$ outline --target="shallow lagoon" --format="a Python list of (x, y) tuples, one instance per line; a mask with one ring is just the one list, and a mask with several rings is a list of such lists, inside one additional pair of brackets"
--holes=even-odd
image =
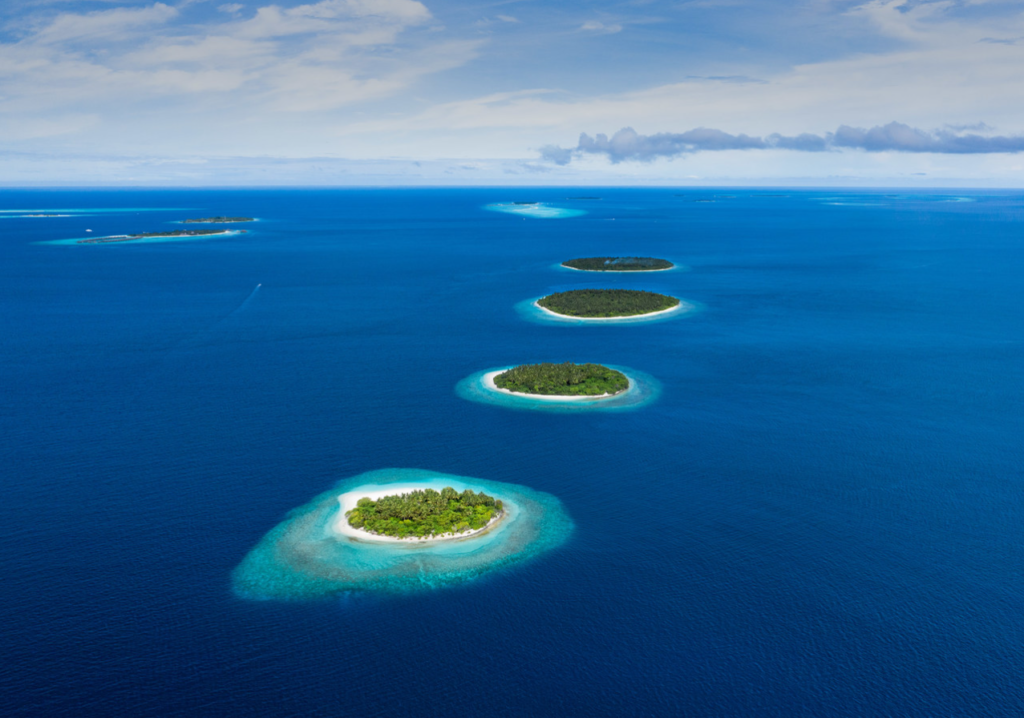
[(557, 207), (545, 203), (525, 204), (503, 203), (494, 203), (484, 206), (487, 210), (540, 219), (558, 219), (576, 217), (587, 214), (586, 210)]
[[(382, 469), (350, 478), (289, 513), (288, 517), (265, 536), (236, 569), (231, 580), (238, 596), (253, 599), (304, 600), (323, 598), (349, 591), (404, 593), (427, 590), (468, 581), (489, 572), (514, 565), (564, 543), (574, 526), (556, 497), (526, 487), (417, 469)], [(387, 543), (340, 535), (332, 528), (340, 511), (338, 495), (350, 492), (376, 492), (391, 485), (407, 490), (410, 485), (438, 490), (450, 486), (461, 492), (466, 488), (485, 491), (503, 502), (506, 515), (492, 528), (470, 538), (429, 542)]]

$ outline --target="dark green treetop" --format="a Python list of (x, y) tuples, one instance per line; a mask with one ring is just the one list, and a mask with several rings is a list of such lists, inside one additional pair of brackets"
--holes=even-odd
[(563, 262), (563, 266), (586, 271), (643, 271), (662, 270), (671, 268), (675, 265), (667, 260), (648, 257), (594, 257), (574, 259)]
[(477, 493), (468, 488), (460, 493), (451, 487), (445, 487), (440, 492), (429, 488), (403, 494), (387, 495), (376, 500), (360, 498), (356, 507), (346, 515), (351, 526), (376, 534), (401, 538), (412, 537), (422, 538), (483, 528), (496, 515), (502, 513), (502, 502), (482, 492)]
[(561, 364), (551, 363), (542, 363), (517, 366), (496, 376), (493, 381), (497, 387), (518, 393), (560, 396), (596, 396), (616, 394), (629, 388), (629, 379), (620, 372), (598, 364), (577, 364), (566, 362)]
[(617, 289), (581, 289), (552, 294), (538, 300), (537, 305), (556, 313), (576, 317), (623, 317), (647, 314), (672, 308), (679, 305), (680, 301), (674, 297), (646, 291)]

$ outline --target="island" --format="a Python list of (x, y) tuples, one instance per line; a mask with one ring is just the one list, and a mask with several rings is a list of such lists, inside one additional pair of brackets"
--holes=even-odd
[(496, 374), (492, 379), (494, 387), (505, 392), (554, 397), (573, 397), (586, 398), (609, 397), (622, 393), (629, 388), (629, 379), (623, 373), (599, 364), (577, 364), (566, 362), (562, 363), (542, 363), (521, 365)]
[(681, 306), (680, 299), (648, 291), (616, 289), (581, 289), (551, 294), (536, 301), (536, 305), (542, 309), (557, 315), (585, 319), (601, 319), (642, 316), (675, 310)]
[(354, 508), (345, 514), (349, 526), (377, 537), (424, 540), (465, 537), (480, 532), (503, 516), (502, 502), (482, 492), (476, 492), (468, 488), (460, 493), (449, 485), (438, 491), (430, 488), (383, 496), (376, 499), (365, 497), (359, 498)]
[[(272, 525), (232, 573), (232, 588), (236, 596), (254, 600), (307, 601), (325, 599), (356, 590), (393, 594), (423, 593), (474, 580), (493, 572), (506, 571), (562, 544), (573, 531), (573, 521), (557, 497), (519, 485), (410, 468), (387, 468), (344, 479), (284, 515), (280, 523)], [(380, 506), (385, 498), (418, 492), (434, 496), (466, 495), (468, 489), (474, 497), (489, 496), (494, 502), (492, 521), (467, 538), (468, 532), (454, 537), (421, 538), (411, 533), (404, 539), (383, 535), (374, 536), (349, 524), (347, 514), (357, 509), (357, 503), (365, 497)]]
[(584, 271), (661, 271), (673, 268), (675, 265), (667, 260), (648, 257), (594, 257), (574, 259), (563, 262), (562, 266), (573, 269)]
[(181, 222), (185, 224), (198, 223), (232, 223), (251, 222), (255, 219), (251, 217), (239, 217), (217, 216), (213, 217), (190, 219), (186, 219)]
[(81, 239), (77, 240), (77, 244), (95, 244), (128, 242), (143, 239), (185, 237), (233, 234), (237, 232), (245, 233), (245, 230), (175, 230), (169, 231), (153, 232)]

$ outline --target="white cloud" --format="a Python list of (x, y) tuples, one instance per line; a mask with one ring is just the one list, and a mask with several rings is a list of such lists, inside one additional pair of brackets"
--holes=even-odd
[(596, 20), (585, 21), (581, 26), (580, 30), (597, 33), (598, 34), (614, 34), (622, 31), (623, 27), (621, 24), (616, 23), (606, 24)]
[[(155, 102), (183, 102), (180, 113), (211, 112), (217, 117), (225, 106), (251, 115), (271, 111), (319, 111), (382, 98), (399, 92), (422, 75), (460, 65), (473, 57), (480, 42), (454, 42), (432, 34), (405, 43), (399, 40), (405, 32), (429, 22), (433, 18), (425, 6), (415, 0), (324, 0), (288, 8), (277, 5), (260, 6), (249, 20), (230, 18), (201, 27), (183, 23), (179, 9), (160, 2), (141, 8), (121, 8), (89, 13), (62, 12), (17, 42), (0, 43), (0, 121), (21, 127), (39, 120), (37, 136), (64, 134), (86, 126), (61, 119), (88, 115), (108, 118), (114, 126), (124, 116), (146, 111)], [(236, 3), (220, 7), (231, 15), (244, 6)]]
[(223, 4), (217, 7), (219, 11), (231, 14), (237, 13), (245, 7), (244, 5), (237, 3), (230, 3), (228, 4)]
[(119, 40), (142, 29), (162, 25), (179, 14), (176, 8), (158, 2), (149, 7), (137, 9), (120, 8), (84, 14), (65, 13), (57, 16), (51, 23), (33, 36), (29, 42), (38, 45), (52, 45), (69, 42), (100, 41), (113, 37)]
[(945, 124), (974, 124), (983, 120), (1009, 136), (1024, 133), (1020, 110), (1024, 86), (1024, 46), (977, 42), (1000, 29), (1012, 36), (1024, 32), (1022, 17), (965, 21), (930, 8), (923, 11), (900, 9), (900, 3), (875, 0), (858, 10), (871, 18), (881, 35), (901, 38), (896, 49), (801, 65), (763, 76), (766, 83), (739, 83), (707, 77), (622, 93), (582, 96), (548, 89), (486, 96), (435, 105), (411, 117), (348, 125), (343, 131), (353, 133), (386, 132), (396, 136), (415, 131), (440, 154), (470, 156), (488, 149), (493, 157), (548, 145), (574, 146), (581, 132), (606, 132), (630, 125), (643, 134), (677, 131), (681, 128), (716, 127), (731, 133), (798, 135), (805, 132), (824, 133), (844, 124), (866, 127), (898, 122), (930, 130)]

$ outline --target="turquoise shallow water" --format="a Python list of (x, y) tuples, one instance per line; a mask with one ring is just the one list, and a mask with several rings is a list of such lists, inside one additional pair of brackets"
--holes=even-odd
[(579, 217), (588, 214), (586, 210), (561, 207), (554, 206), (546, 203), (538, 203), (526, 205), (519, 205), (512, 203), (495, 203), (484, 206), (488, 210), (537, 219), (561, 219)]
[(121, 242), (82, 243), (82, 240), (102, 239), (107, 237), (99, 235), (47, 241), (42, 244), (70, 246), (76, 246), (86, 248), (105, 247), (138, 244), (172, 243), (181, 242), (223, 240), (248, 235), (252, 231), (229, 230), (223, 234), (211, 235), (185, 235), (158, 237), (148, 237)]
[(636, 409), (656, 401), (661, 391), (661, 383), (644, 372), (611, 364), (605, 365), (624, 373), (630, 381), (630, 387), (624, 392), (613, 397), (583, 400), (540, 398), (506, 393), (492, 389), (484, 383), (484, 376), (491, 372), (508, 369), (508, 366), (496, 367), (477, 372), (461, 380), (456, 386), (455, 391), (458, 396), (466, 400), (509, 409), (540, 411), (560, 413), (615, 411)]
[[(521, 486), (415, 469), (385, 469), (366, 473), (343, 481), (305, 505), (291, 511), (285, 520), (269, 532), (233, 572), (232, 581), (235, 592), (244, 598), (289, 600), (323, 598), (350, 591), (402, 593), (434, 589), (469, 581), (486, 573), (507, 568), (564, 543), (572, 531), (573, 523), (556, 497)], [(449, 485), (460, 492), (467, 488), (488, 493), (504, 503), (505, 517), (485, 533), (464, 539), (439, 541), (420, 544), (363, 541), (338, 535), (330, 528), (340, 515), (338, 495), (356, 489), (369, 492), (392, 486), (441, 489)]]

